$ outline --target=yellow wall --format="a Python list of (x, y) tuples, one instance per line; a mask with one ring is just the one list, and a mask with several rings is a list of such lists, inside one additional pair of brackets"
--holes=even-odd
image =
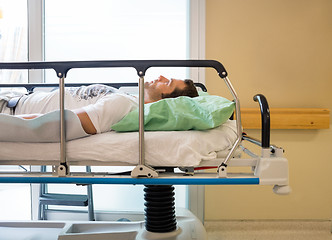
[[(270, 107), (307, 107), (328, 108), (332, 111), (332, 0), (206, 0), (206, 59), (216, 59), (223, 63), (240, 98), (242, 107), (259, 107), (251, 98), (258, 93), (262, 93), (267, 97)], [(271, 142), (284, 148), (290, 167), (290, 182), (293, 192), (287, 196), (279, 196), (274, 194), (271, 187), (263, 186), (206, 186), (205, 205), (205, 220), (234, 219), (332, 219), (332, 158), (329, 152), (332, 147), (332, 125), (329, 130), (272, 130)], [(208, 70), (206, 74), (206, 83), (210, 93), (226, 96), (222, 83), (213, 70)], [(260, 138), (260, 132), (256, 130), (245, 131), (253, 137)]]

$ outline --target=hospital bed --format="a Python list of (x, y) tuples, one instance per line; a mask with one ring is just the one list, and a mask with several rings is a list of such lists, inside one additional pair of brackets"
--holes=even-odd
[[(186, 218), (177, 217), (174, 210), (173, 185), (272, 185), (274, 193), (281, 194), (288, 194), (290, 190), (288, 178), (288, 162), (284, 155), (284, 149), (270, 144), (270, 119), (268, 103), (264, 95), (258, 94), (253, 99), (259, 103), (262, 119), (262, 135), (261, 140), (253, 139), (242, 132), (240, 101), (228, 77), (227, 71), (220, 62), (212, 60), (134, 60), (130, 61), (84, 61), (48, 62), (0, 63), (0, 69), (54, 69), (59, 79), (58, 87), (60, 92), (59, 106), (60, 124), (59, 143), (5, 141), (1, 142), (0, 165), (43, 165), (52, 166), (52, 172), (5, 172), (0, 174), (0, 183), (63, 183), (86, 184), (136, 184), (145, 185), (146, 198), (145, 223), (140, 224), (139, 231), (129, 231), (132, 237), (127, 239), (162, 239), (163, 233), (171, 239), (190, 239), (187, 234), (194, 236), (191, 229), (182, 221)], [(168, 67), (213, 68), (224, 82), (232, 95), (235, 106), (235, 120), (229, 120), (219, 126), (209, 130), (199, 131), (194, 130), (184, 131), (145, 131), (144, 118), (144, 77), (147, 70), (153, 67)], [(65, 115), (69, 113), (64, 108), (64, 86), (72, 86), (76, 84), (65, 84), (65, 79), (69, 70), (76, 68), (109, 68), (131, 67), (136, 69), (138, 77), (138, 83), (116, 84), (107, 84), (118, 88), (125, 86), (138, 86), (139, 96), (139, 123), (138, 132), (119, 133), (114, 131), (66, 141), (66, 124)], [(132, 166), (130, 172), (123, 173), (109, 172), (94, 172), (84, 173), (71, 171), (70, 166)], [(24, 87), (31, 92), (36, 87), (54, 87), (54, 84), (0, 84), (0, 88), (11, 87)], [(256, 154), (242, 145), (245, 141), (260, 147), (260, 154)], [(73, 239), (83, 233), (77, 231), (77, 236), (72, 234), (59, 234), (59, 239)], [(250, 171), (238, 172), (229, 170), (235, 167), (249, 167)], [(196, 229), (202, 229), (201, 225), (195, 219)], [(207, 91), (204, 85), (197, 84), (203, 91)], [(206, 239), (203, 232), (197, 239)], [(170, 142), (169, 147), (165, 147), (165, 139)], [(11, 224), (4, 223), (1, 227), (5, 228)], [(115, 240), (118, 233), (114, 233)], [(189, 214), (191, 219), (196, 218)], [(159, 213), (164, 210), (164, 214)]]

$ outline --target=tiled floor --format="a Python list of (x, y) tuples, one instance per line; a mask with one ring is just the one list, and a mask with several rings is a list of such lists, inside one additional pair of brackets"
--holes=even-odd
[(204, 225), (207, 231), (209, 240), (332, 240), (332, 233), (331, 235), (332, 225), (331, 221), (206, 221)]

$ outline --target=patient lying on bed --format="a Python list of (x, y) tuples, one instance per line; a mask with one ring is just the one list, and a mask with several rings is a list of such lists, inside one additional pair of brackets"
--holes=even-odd
[[(82, 86), (78, 88), (65, 88), (65, 108), (73, 111), (78, 117), (85, 132), (89, 134), (95, 134), (109, 131), (111, 126), (119, 121), (130, 112), (138, 107), (137, 97), (128, 94), (119, 92), (117, 89), (107, 86), (99, 84), (94, 84), (89, 86)], [(165, 98), (174, 98), (180, 96), (196, 97), (198, 94), (192, 80), (167, 79), (161, 75), (158, 79), (145, 83), (145, 103), (155, 102)], [(14, 115), (26, 119), (32, 119), (55, 110), (59, 109), (59, 90), (49, 92), (38, 92), (22, 97), (18, 103), (15, 109)], [(4, 101), (0, 98), (0, 113), (10, 114), (11, 112), (9, 108), (5, 106)]]

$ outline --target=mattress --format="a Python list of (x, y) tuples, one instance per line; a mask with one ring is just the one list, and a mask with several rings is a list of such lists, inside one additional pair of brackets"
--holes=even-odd
[[(236, 121), (232, 120), (228, 120), (227, 122), (216, 128), (204, 131), (160, 131), (156, 132), (152, 131), (145, 132), (145, 159), (147, 165), (154, 166), (199, 166), (202, 162), (223, 157), (228, 153), (237, 138), (236, 127)], [(139, 153), (138, 132), (119, 133), (112, 131), (106, 133), (98, 134), (74, 140), (68, 141), (66, 145), (67, 163), (75, 165), (85, 164), (83, 162), (93, 162), (97, 165), (138, 165)], [(60, 147), (59, 143), (34, 143), (12, 142), (0, 142), (0, 164), (16, 164), (27, 165), (34, 164), (41, 165), (41, 163), (57, 165), (56, 164), (60, 157)]]

